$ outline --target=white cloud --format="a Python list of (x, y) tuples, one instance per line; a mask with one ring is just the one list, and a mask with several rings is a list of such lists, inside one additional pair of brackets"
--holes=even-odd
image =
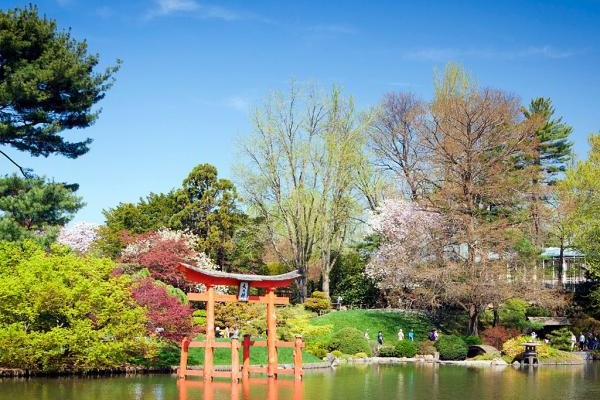
[(241, 96), (237, 95), (238, 96), (233, 96), (225, 100), (224, 104), (226, 106), (234, 109), (245, 114), (248, 114), (250, 107), (250, 102), (245, 98)]
[(540, 56), (544, 58), (558, 59), (571, 57), (579, 53), (575, 51), (570, 51), (560, 50), (548, 45), (537, 47), (533, 46), (521, 49), (511, 50), (483, 49), (438, 48), (425, 48), (405, 53), (403, 58), (407, 59), (437, 61), (442, 61), (451, 59), (464, 58), (506, 59), (505, 60)]
[(192, 0), (155, 0), (155, 3), (157, 3), (158, 9), (155, 11), (157, 15), (166, 15), (179, 12), (184, 12), (191, 11), (195, 10), (199, 8), (199, 4)]
[(250, 18), (229, 9), (220, 6), (206, 5), (194, 0), (154, 0), (155, 7), (147, 12), (145, 16), (148, 19), (178, 14), (187, 14), (206, 19), (217, 19), (227, 21), (231, 21)]

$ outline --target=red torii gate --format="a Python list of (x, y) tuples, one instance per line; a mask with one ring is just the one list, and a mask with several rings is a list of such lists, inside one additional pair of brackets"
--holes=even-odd
[[(206, 285), (207, 291), (200, 293), (188, 293), (188, 300), (193, 301), (205, 301), (207, 315), (206, 340), (202, 342), (190, 341), (187, 337), (182, 340), (180, 366), (178, 370), (178, 377), (185, 379), (186, 375), (202, 375), (205, 380), (211, 380), (216, 376), (231, 377), (232, 380), (239, 380), (239, 343), (238, 338), (232, 338), (231, 343), (217, 343), (215, 339), (214, 306), (216, 301), (227, 302), (238, 302), (267, 303), (267, 367), (250, 367), (250, 358), (249, 349), (251, 344), (258, 346), (265, 346), (264, 342), (250, 342), (250, 335), (244, 335), (244, 346), (242, 372), (242, 377), (247, 378), (250, 372), (266, 372), (268, 377), (277, 377), (277, 373), (293, 373), (298, 380), (303, 375), (301, 350), (303, 346), (301, 337), (297, 336), (295, 342), (278, 341), (276, 335), (276, 325), (275, 304), (289, 304), (289, 299), (285, 297), (277, 297), (274, 292), (276, 288), (287, 287), (301, 275), (296, 271), (279, 275), (267, 276), (229, 273), (219, 271), (202, 269), (188, 264), (180, 263), (178, 268), (188, 280)], [(230, 347), (232, 355), (231, 374), (214, 371), (214, 347)], [(205, 347), (204, 367), (201, 373), (187, 368), (188, 347)], [(278, 368), (277, 355), (277, 347), (294, 347), (294, 369), (284, 369)], [(215, 286), (238, 286), (238, 295), (219, 294), (215, 292)], [(251, 287), (266, 289), (266, 295), (262, 296), (249, 295)]]

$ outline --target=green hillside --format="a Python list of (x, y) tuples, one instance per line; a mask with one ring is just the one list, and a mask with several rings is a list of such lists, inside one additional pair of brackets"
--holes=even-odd
[(333, 325), (333, 333), (345, 327), (353, 327), (363, 332), (368, 330), (371, 342), (375, 342), (376, 338), (377, 332), (381, 330), (384, 338), (384, 343), (391, 343), (397, 341), (397, 333), (401, 327), (406, 335), (410, 329), (413, 329), (415, 334), (415, 341), (425, 340), (429, 331), (433, 328), (433, 324), (424, 314), (382, 310), (356, 310), (333, 312), (314, 318), (311, 323), (315, 325)]

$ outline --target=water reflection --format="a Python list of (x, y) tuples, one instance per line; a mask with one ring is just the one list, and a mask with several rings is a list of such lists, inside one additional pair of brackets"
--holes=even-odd
[(250, 400), (254, 399), (277, 400), (304, 400), (304, 382), (290, 379), (254, 378), (243, 379), (241, 383), (225, 381), (209, 381), (188, 379), (177, 381), (179, 395), (178, 400), (196, 400), (200, 399), (205, 400)]
[(200, 379), (177, 380), (174, 375), (128, 376), (93, 378), (62, 378), (0, 379), (0, 399), (73, 400), (303, 400), (351, 400), (374, 399), (397, 400), (529, 400), (533, 399), (556, 400), (581, 400), (600, 399), (600, 363), (594, 362), (583, 365), (557, 366), (542, 366), (534, 368), (492, 367), (471, 367), (423, 363), (399, 365), (381, 365), (341, 366), (335, 369), (305, 371), (304, 380), (296, 382), (293, 378), (285, 376), (275, 380), (264, 377), (253, 377), (241, 383), (232, 383), (226, 379), (207, 383)]

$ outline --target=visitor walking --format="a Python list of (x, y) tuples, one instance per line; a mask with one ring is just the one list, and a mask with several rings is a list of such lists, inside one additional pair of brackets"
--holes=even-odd
[(571, 351), (574, 351), (577, 341), (577, 338), (574, 333), (571, 332), (570, 342), (571, 346)]
[(579, 337), (579, 350), (582, 351), (584, 350), (585, 346), (585, 340), (586, 340), (585, 336), (582, 331)]
[(404, 340), (404, 333), (402, 328), (400, 328), (398, 334), (398, 341), (400, 341)]
[(379, 331), (377, 335), (377, 341), (380, 346), (383, 345), (383, 338), (382, 331)]
[(414, 341), (414, 333), (413, 329), (411, 329), (408, 334), (408, 340), (413, 341)]

